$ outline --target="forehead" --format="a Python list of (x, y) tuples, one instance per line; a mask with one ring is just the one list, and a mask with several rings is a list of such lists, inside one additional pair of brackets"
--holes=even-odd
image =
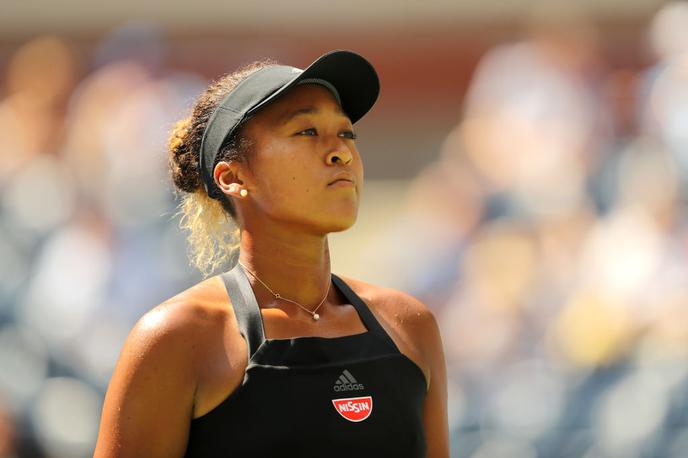
[(310, 109), (320, 112), (325, 112), (332, 111), (341, 116), (346, 116), (331, 91), (322, 85), (316, 84), (303, 84), (290, 89), (278, 99), (260, 111), (256, 116), (276, 123), (281, 122), (286, 122), (295, 115), (306, 112)]

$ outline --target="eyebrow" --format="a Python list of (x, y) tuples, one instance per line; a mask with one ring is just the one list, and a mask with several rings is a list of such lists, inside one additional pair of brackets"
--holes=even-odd
[[(298, 116), (310, 114), (317, 114), (320, 110), (314, 106), (308, 106), (288, 111), (282, 114), (277, 120), (278, 124), (285, 124), (294, 118)], [(341, 108), (342, 107), (337, 106), (337, 113), (343, 116), (347, 116)]]

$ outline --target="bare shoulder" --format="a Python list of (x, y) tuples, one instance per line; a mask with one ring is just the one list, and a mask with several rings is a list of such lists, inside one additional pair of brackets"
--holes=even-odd
[(184, 355), (188, 358), (193, 370), (198, 374), (207, 362), (210, 355), (216, 348), (223, 347), (217, 342), (222, 340), (233, 315), (229, 313), (231, 309), (228, 305), (228, 299), (220, 278), (216, 276), (202, 281), (166, 300), (144, 314), (139, 320), (136, 325), (144, 336), (152, 337), (159, 336), (175, 346), (179, 346)]
[(214, 277), (200, 282), (168, 299), (144, 313), (135, 325), (132, 331), (132, 337), (140, 336), (146, 338), (163, 338), (171, 342), (176, 341), (186, 344), (204, 335), (203, 331), (209, 331), (213, 328), (222, 327), (227, 316), (226, 310), (218, 306), (216, 281)]
[(189, 426), (193, 413), (200, 364), (206, 356), (209, 339), (220, 332), (224, 319), (220, 311), (215, 309), (212, 303), (213, 280), (207, 280), (165, 301), (143, 314), (133, 327), (125, 341), (106, 393), (95, 456), (99, 457), (132, 456), (178, 456), (183, 453)]
[(374, 311), (388, 318), (393, 317), (397, 321), (403, 322), (408, 327), (416, 328), (420, 326), (426, 326), (436, 319), (430, 308), (417, 298), (405, 292), (392, 288), (384, 287), (376, 285), (357, 279), (342, 275), (339, 275)]
[(193, 390), (196, 382), (195, 371), (196, 353), (199, 349), (198, 332), (199, 327), (208, 327), (212, 320), (208, 319), (204, 308), (195, 303), (177, 299), (165, 301), (144, 313), (135, 323), (125, 341), (109, 389), (117, 388), (116, 382), (130, 383), (128, 379), (118, 379), (119, 372), (144, 372), (152, 370), (162, 375), (168, 371), (174, 371), (185, 376), (187, 385)]
[(339, 275), (366, 303), (396, 343), (400, 350), (416, 362), (425, 374), (429, 382), (430, 378), (433, 354), (436, 354), (438, 345), (441, 345), (438, 326), (434, 315), (430, 308), (420, 300), (408, 293), (392, 288), (379, 286), (343, 275)]

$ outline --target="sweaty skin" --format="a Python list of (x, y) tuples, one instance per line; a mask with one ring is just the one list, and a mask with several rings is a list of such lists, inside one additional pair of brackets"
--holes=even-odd
[[(331, 270), (327, 234), (348, 229), (356, 220), (363, 182), (363, 164), (355, 142), (351, 123), (327, 88), (312, 84), (297, 86), (249, 120), (243, 131), (254, 143), (249, 163), (219, 162), (213, 176), (227, 198), (233, 199), (241, 231), (241, 262), (277, 292), (312, 309), (328, 294), (320, 309), (318, 322), (292, 302), (278, 301), (258, 282), (248, 275), (264, 320), (266, 338), (309, 336), (335, 337), (365, 332), (365, 327), (351, 304), (333, 287), (328, 288)], [(214, 275), (149, 310), (136, 323), (125, 342), (106, 393), (95, 457), (167, 457), (184, 456), (191, 419), (211, 411), (240, 384), (247, 364), (247, 346), (240, 333), (222, 279)], [(428, 385), (423, 419), (429, 458), (449, 457), (447, 410), (446, 369), (441, 339), (435, 317), (425, 305), (408, 294), (339, 275), (364, 300), (401, 351), (421, 368)], [(329, 185), (337, 175), (347, 172), (354, 184)], [(249, 192), (241, 197), (241, 188)]]

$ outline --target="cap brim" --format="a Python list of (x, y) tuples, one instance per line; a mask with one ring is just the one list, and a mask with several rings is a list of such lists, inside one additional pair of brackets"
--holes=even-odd
[(260, 103), (252, 108), (247, 114), (251, 114), (270, 103), (303, 80), (310, 79), (322, 79), (332, 84), (338, 92), (343, 110), (354, 123), (364, 116), (374, 105), (379, 95), (380, 85), (378, 76), (372, 65), (363, 57), (353, 52), (344, 50), (336, 50), (321, 56), (293, 79)]

